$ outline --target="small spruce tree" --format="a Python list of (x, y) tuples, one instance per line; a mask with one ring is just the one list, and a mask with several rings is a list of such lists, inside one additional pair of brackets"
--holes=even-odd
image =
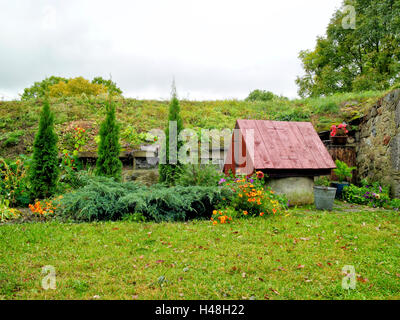
[(115, 178), (117, 181), (121, 181), (122, 164), (119, 158), (121, 147), (119, 141), (119, 126), (116, 119), (116, 113), (114, 104), (111, 102), (111, 96), (106, 105), (107, 113), (106, 118), (101, 125), (100, 132), (100, 141), (98, 151), (98, 156), (95, 173), (98, 176), (103, 176)]
[(34, 141), (32, 162), (30, 166), (29, 177), (31, 189), (31, 194), (33, 199), (42, 199), (50, 197), (56, 192), (57, 184), (59, 173), (58, 153), (57, 144), (58, 138), (54, 129), (54, 116), (50, 109), (49, 103), (46, 98), (44, 102), (40, 117), (39, 128)]
[[(184, 128), (182, 119), (180, 115), (180, 107), (176, 92), (175, 83), (173, 83), (172, 88), (172, 95), (170, 104), (169, 109), (169, 113), (167, 126), (165, 132), (165, 147), (161, 151), (161, 159), (163, 159), (165, 154), (166, 163), (159, 165), (159, 183), (165, 183), (169, 185), (173, 185), (178, 176), (182, 169), (182, 165), (179, 161), (178, 156), (178, 152), (183, 143), (177, 140), (180, 133)], [(176, 122), (176, 137), (175, 143), (177, 147), (172, 151), (177, 154), (170, 154), (170, 129), (169, 125), (171, 121)]]

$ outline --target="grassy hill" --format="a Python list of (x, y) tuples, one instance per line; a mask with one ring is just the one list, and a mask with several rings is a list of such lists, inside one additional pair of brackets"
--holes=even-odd
[[(359, 93), (338, 94), (323, 98), (314, 98), (291, 100), (280, 98), (265, 102), (251, 102), (235, 100), (211, 101), (181, 101), (181, 113), (186, 127), (196, 129), (214, 129), (233, 128), (237, 119), (264, 119), (290, 121), (311, 121), (317, 131), (328, 130), (332, 124), (350, 120), (364, 114), (375, 101), (384, 95), (384, 92), (370, 91)], [(38, 125), (39, 115), (42, 105), (42, 101), (0, 101), (0, 157), (14, 158), (20, 154), (30, 154), (35, 132)], [(87, 150), (96, 150), (95, 138), (98, 133), (99, 124), (104, 117), (105, 99), (100, 97), (96, 98), (81, 97), (77, 98), (64, 98), (51, 100), (51, 105), (55, 115), (56, 129), (59, 135), (60, 149), (71, 148), (71, 138), (75, 127), (81, 127), (86, 129), (90, 139), (87, 146)], [(168, 112), (169, 101), (141, 100), (122, 98), (116, 98), (117, 116), (121, 124), (121, 141), (124, 149), (132, 149), (138, 141), (138, 134), (156, 128), (164, 129)]]

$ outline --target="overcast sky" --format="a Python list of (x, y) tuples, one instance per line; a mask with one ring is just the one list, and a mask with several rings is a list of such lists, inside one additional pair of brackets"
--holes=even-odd
[(240, 0), (147, 0), (115, 1), (7, 0), (0, 0), (0, 99), (17, 98), (24, 88), (51, 75), (70, 77), (83, 76), (89, 79), (99, 75), (109, 79), (110, 73), (127, 97), (165, 99), (169, 97), (171, 81), (175, 78), (179, 97), (198, 100), (213, 99), (244, 98), (254, 88), (264, 89), (293, 98), (297, 96), (296, 76), (303, 73), (298, 56), (300, 50), (313, 48), (317, 35), (323, 35), (335, 9), (340, 7), (342, 0)]

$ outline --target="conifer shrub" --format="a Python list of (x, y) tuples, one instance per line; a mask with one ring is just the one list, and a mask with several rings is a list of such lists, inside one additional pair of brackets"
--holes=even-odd
[(232, 191), (228, 188), (205, 186), (195, 186), (185, 187), (181, 186), (167, 187), (160, 185), (156, 187), (147, 188), (138, 192), (129, 193), (125, 196), (119, 199), (118, 206), (122, 212), (140, 213), (148, 220), (159, 222), (164, 221), (184, 221), (194, 219), (209, 219), (214, 208), (221, 202), (231, 197)]
[(98, 151), (98, 158), (96, 164), (95, 175), (100, 176), (111, 177), (119, 181), (121, 180), (122, 167), (122, 163), (119, 158), (121, 149), (119, 141), (119, 124), (117, 124), (115, 107), (110, 98), (106, 104), (107, 112), (106, 118), (101, 125), (100, 132), (100, 141)]
[(31, 160), (29, 176), (31, 195), (33, 199), (41, 199), (50, 197), (55, 194), (56, 190), (59, 173), (58, 154), (57, 144), (58, 138), (54, 129), (54, 116), (50, 109), (49, 101), (44, 101), (43, 108), (40, 117), (39, 128), (34, 140), (32, 162)]
[(124, 212), (120, 210), (120, 206), (117, 201), (128, 193), (141, 190), (141, 186), (134, 183), (122, 183), (116, 182), (113, 178), (101, 177), (94, 177), (87, 181), (85, 186), (74, 191), (64, 195), (60, 202), (60, 207), (57, 213), (62, 216), (68, 218), (78, 221), (89, 221), (112, 220), (117, 220), (121, 218)]
[(156, 185), (149, 187), (132, 182), (126, 183), (121, 183), (109, 178), (103, 177), (95, 177), (82, 188), (67, 194), (61, 199), (60, 206), (57, 213), (63, 217), (79, 221), (118, 220), (132, 214), (139, 214), (147, 220), (160, 222), (163, 221), (180, 221), (203, 218), (209, 219), (213, 208), (222, 201), (227, 199), (231, 196), (232, 192), (229, 188), (217, 187), (204, 187), (198, 186), (184, 187), (180, 186), (172, 187), (167, 187), (164, 185)]
[[(182, 145), (182, 141), (178, 141), (179, 134), (184, 128), (182, 119), (180, 115), (180, 107), (176, 92), (175, 85), (173, 85), (172, 90), (172, 97), (169, 108), (169, 112), (168, 121), (165, 132), (165, 138), (166, 140), (164, 146), (161, 151), (161, 159), (165, 159), (166, 163), (159, 165), (159, 182), (164, 183), (168, 185), (174, 185), (176, 180), (180, 174), (182, 170), (182, 165), (179, 161), (178, 156), (178, 152)], [(172, 122), (176, 122), (176, 132), (170, 132), (169, 124)], [(171, 139), (172, 145), (170, 142), (170, 135), (177, 135)], [(170, 152), (170, 148), (172, 149), (173, 153)]]

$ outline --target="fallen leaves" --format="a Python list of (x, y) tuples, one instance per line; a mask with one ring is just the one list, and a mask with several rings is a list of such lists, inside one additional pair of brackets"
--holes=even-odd
[(366, 278), (361, 277), (363, 276), (357, 276), (357, 281), (364, 283), (368, 282), (370, 281)]
[(270, 288), (268, 289), (277, 295), (280, 295), (280, 293), (276, 290), (272, 288)]

